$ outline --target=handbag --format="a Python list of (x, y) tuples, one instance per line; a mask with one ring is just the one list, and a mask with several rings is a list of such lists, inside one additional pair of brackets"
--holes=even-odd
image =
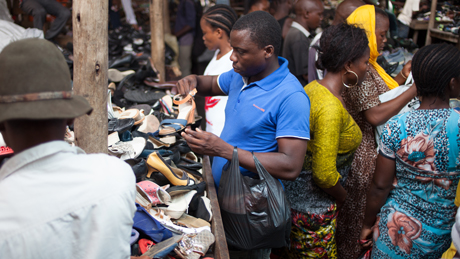
[(255, 179), (247, 176), (243, 176), (240, 171), (237, 147), (234, 147), (232, 160), (227, 162), (223, 169), (222, 176), (220, 182), (218, 196), (224, 228), (228, 245), (233, 249), (244, 250), (249, 250), (267, 248), (275, 248), (288, 246), (291, 226), (290, 207), (289, 203), (286, 197), (281, 183), (270, 175), (259, 161), (253, 153), (252, 156), (260, 179)]

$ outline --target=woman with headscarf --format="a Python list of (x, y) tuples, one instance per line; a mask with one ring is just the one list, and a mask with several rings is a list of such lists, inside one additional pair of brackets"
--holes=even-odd
[(360, 87), (347, 89), (344, 93), (343, 97), (349, 112), (359, 126), (362, 132), (362, 141), (355, 153), (348, 180), (344, 186), (348, 193), (347, 199), (337, 220), (337, 241), (339, 258), (355, 258), (361, 253), (361, 247), (358, 243), (359, 234), (363, 223), (366, 200), (366, 195), (370, 185), (375, 167), (377, 155), (374, 127), (385, 123), (402, 109), (410, 100), (416, 96), (416, 87), (412, 86), (405, 92), (393, 100), (383, 103), (378, 99), (380, 95), (403, 84), (410, 72), (410, 62), (394, 79), (378, 65), (376, 61), (386, 42), (386, 34), (389, 28), (389, 22), (387, 14), (383, 10), (370, 5), (365, 5), (356, 9), (347, 19), (348, 23), (357, 25), (365, 30), (368, 38), (370, 51), (370, 65), (368, 75)]

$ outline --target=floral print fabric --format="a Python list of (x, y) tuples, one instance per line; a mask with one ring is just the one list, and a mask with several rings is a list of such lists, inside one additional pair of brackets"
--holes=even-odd
[(396, 176), (393, 183), (394, 187), (380, 213), (374, 229), (374, 245), (371, 258), (440, 258), (445, 250), (449, 248), (451, 241), (451, 228), (455, 221), (456, 208), (454, 201), (460, 176), (460, 163), (459, 159), (460, 141), (459, 125), (460, 121), (460, 116), (454, 109), (438, 109), (434, 110), (417, 110), (393, 117), (387, 124), (383, 133), (379, 153), (384, 156), (396, 161)]
[(337, 256), (336, 237), (335, 239), (337, 212), (336, 205), (332, 204), (328, 209), (327, 213), (323, 214), (316, 214), (304, 213), (291, 209), (292, 226), (291, 229), (291, 247), (288, 252), (288, 256), (283, 256), (283, 258), (287, 257), (292, 259), (307, 258), (338, 258)]

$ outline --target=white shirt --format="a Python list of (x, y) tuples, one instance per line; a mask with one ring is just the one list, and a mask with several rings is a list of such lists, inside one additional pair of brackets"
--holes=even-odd
[(398, 16), (398, 20), (404, 24), (408, 26), (410, 25), (412, 18), (412, 13), (415, 11), (419, 11), (419, 8), (420, 0), (406, 0), (405, 4), (402, 11)]
[[(317, 68), (316, 67), (316, 62), (319, 58), (318, 51), (315, 51), (315, 62), (314, 64), (310, 64), (310, 63), (307, 65), (314, 65), (315, 67), (318, 79), (316, 80), (322, 80), (324, 77), (324, 71)], [(322, 35), (322, 31), (315, 36), (310, 44), (309, 50), (315, 45), (317, 44), (319, 47), (319, 41)]]
[[(227, 103), (228, 97), (226, 96), (214, 96), (210, 97), (206, 97), (205, 105), (206, 119), (206, 131), (210, 132), (218, 136), (220, 136), (224, 126), (225, 122), (225, 108)], [(216, 50), (212, 59), (207, 66), (205, 70), (204, 75), (219, 75), (233, 69), (233, 62), (229, 59), (233, 51), (232, 50), (224, 55), (219, 59), (217, 59), (217, 55), (220, 50)]]
[(298, 23), (294, 21), (293, 20), (291, 27), (293, 27), (299, 30), (308, 38), (310, 36), (310, 32), (306, 30), (303, 26)]
[(4, 163), (0, 170), (0, 258), (41, 259), (100, 258), (130, 258), (130, 237), (135, 209), (135, 177), (129, 165), (116, 158), (103, 154), (86, 154), (79, 147), (72, 147), (64, 141), (53, 141), (36, 146), (18, 153)]

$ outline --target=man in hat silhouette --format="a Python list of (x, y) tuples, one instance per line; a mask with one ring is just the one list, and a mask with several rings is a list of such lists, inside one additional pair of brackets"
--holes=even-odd
[(130, 258), (130, 238), (135, 208), (135, 177), (129, 165), (116, 158), (103, 154), (94, 154), (88, 155), (79, 147), (72, 147), (63, 141), (67, 125), (71, 125), (76, 117), (90, 113), (92, 109), (85, 99), (72, 93), (70, 74), (65, 59), (57, 48), (51, 42), (41, 39), (26, 39), (9, 44), (0, 54), (0, 131), (7, 145), (16, 153), (0, 167), (0, 254), (2, 258)]

